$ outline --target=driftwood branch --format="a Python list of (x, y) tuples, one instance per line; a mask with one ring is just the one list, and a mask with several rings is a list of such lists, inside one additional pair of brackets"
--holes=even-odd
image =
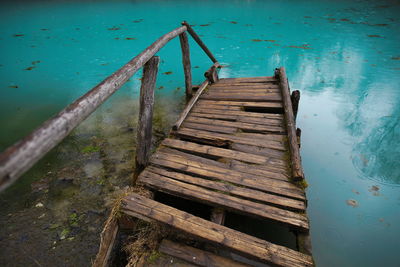
[(282, 66), (280, 69), (276, 69), (275, 75), (278, 80), (279, 78), (279, 83), (282, 95), (285, 118), (286, 125), (288, 134), (289, 148), (291, 154), (291, 158), (292, 176), (294, 180), (300, 180), (304, 179), (304, 175), (301, 163), (301, 160), (298, 143), (296, 132), (295, 120), (294, 117), (293, 110), (290, 98), (290, 92), (287, 78), (285, 70)]
[(26, 137), (4, 151), (0, 156), (0, 191), (4, 190), (14, 182), (26, 171), (31, 167), (49, 151), (57, 145), (64, 138), (81, 122), (85, 119), (100, 105), (118, 89), (170, 40), (186, 31), (186, 26), (182, 26), (164, 35), (117, 71), (77, 100), (71, 104), (54, 117), (45, 122), (38, 128)]

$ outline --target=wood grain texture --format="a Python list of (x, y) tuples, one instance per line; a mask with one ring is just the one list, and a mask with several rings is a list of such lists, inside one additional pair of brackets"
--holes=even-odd
[(161, 243), (159, 248), (159, 252), (184, 260), (197, 266), (210, 267), (219, 267), (223, 266), (240, 267), (251, 267), (243, 263), (238, 262), (228, 258), (222, 257), (212, 253), (189, 246), (180, 244), (166, 239), (163, 239)]
[(152, 200), (148, 199), (136, 194), (131, 194), (123, 199), (121, 211), (129, 215), (145, 217), (170, 226), (178, 230), (182, 231), (199, 239), (223, 246), (235, 252), (262, 262), (272, 264), (279, 266), (289, 266), (293, 267), (302, 266), (313, 266), (312, 258), (309, 256), (282, 246), (276, 245), (264, 240), (254, 237), (245, 234), (200, 218)]
[(186, 32), (183, 32), (183, 33), (179, 35), (180, 42), (182, 54), (182, 60), (184, 72), (185, 82), (185, 91), (187, 99), (188, 99), (193, 96), (191, 95), (193, 94), (192, 89), (192, 75), (191, 70), (190, 51), (188, 39)]
[(287, 132), (289, 144), (289, 148), (291, 157), (291, 163), (292, 173), (293, 179), (298, 180), (304, 180), (304, 174), (303, 169), (301, 163), (301, 159), (300, 154), (296, 132), (295, 120), (291, 103), (289, 87), (285, 69), (282, 67), (276, 70), (276, 75), (279, 80), (282, 93), (283, 103), (284, 108), (285, 112), (285, 119), (287, 128)]
[(135, 156), (136, 164), (136, 173), (138, 173), (147, 165), (149, 158), (151, 150), (152, 138), (152, 120), (153, 116), (154, 96), (154, 90), (158, 71), (158, 67), (160, 59), (156, 56), (153, 56), (145, 65), (143, 71), (143, 75), (142, 82), (140, 90), (140, 103), (138, 124), (137, 137), (137, 141), (136, 158)]
[(178, 130), (184, 120), (189, 113), (196, 102), (203, 92), (207, 87), (209, 83), (209, 81), (207, 80), (205, 81), (204, 81), (196, 92), (195, 94), (190, 100), (183, 111), (182, 112), (176, 123), (172, 127), (174, 131)]

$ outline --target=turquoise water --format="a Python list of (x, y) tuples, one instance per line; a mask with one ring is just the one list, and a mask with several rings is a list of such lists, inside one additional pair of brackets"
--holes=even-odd
[[(308, 182), (309, 213), (314, 257), (318, 266), (398, 266), (398, 253), (400, 230), (400, 98), (398, 94), (400, 85), (400, 6), (399, 1), (151, 1), (66, 3), (36, 2), (2, 3), (0, 29), (0, 151), (28, 133), (50, 116), (56, 113), (125, 63), (161, 35), (179, 26), (181, 21), (188, 20), (220, 62), (228, 66), (219, 73), (223, 77), (258, 76), (272, 75), (274, 67), (285, 66), (292, 90), (299, 89), (302, 94), (297, 125), (302, 129), (302, 159)], [(110, 154), (120, 145), (118, 151), (123, 154), (121, 142), (115, 141), (114, 132), (105, 130), (110, 124), (116, 127), (129, 127), (134, 124), (139, 83), (139, 73), (70, 137), (79, 141), (94, 131), (105, 137), (114, 137), (110, 143)], [(167, 131), (182, 106), (184, 89), (179, 40), (172, 40), (159, 54), (162, 60), (157, 85), (157, 102), (161, 107), (160, 115), (161, 129)], [(195, 44), (191, 43), (195, 83), (203, 81), (202, 74), (212, 63)], [(35, 181), (36, 175), (28, 175), (29, 182), (13, 188), (26, 197), (30, 194), (30, 182)], [(64, 159), (56, 154), (47, 160), (52, 162)], [(35, 174), (47, 171), (44, 167), (37, 167)], [(68, 148), (68, 141), (61, 147)]]

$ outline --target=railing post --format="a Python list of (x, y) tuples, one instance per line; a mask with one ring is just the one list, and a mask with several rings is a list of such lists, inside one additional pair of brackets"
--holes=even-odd
[(140, 90), (140, 106), (138, 123), (137, 136), (137, 146), (135, 162), (136, 162), (136, 166), (134, 176), (134, 183), (141, 171), (145, 168), (148, 163), (150, 154), (152, 137), (152, 119), (153, 115), (154, 95), (154, 91), (158, 70), (159, 60), (159, 56), (154, 56), (144, 65), (143, 72), (142, 82)]
[(300, 99), (300, 91), (298, 90), (294, 90), (296, 91), (293, 91), (291, 95), (291, 99), (293, 110), (294, 120), (296, 121), (298, 110), (299, 103)]
[(218, 62), (215, 62), (210, 68), (210, 69), (205, 72), (204, 75), (211, 83), (215, 83), (218, 82), (219, 78), (218, 76), (217, 69), (221, 67)]
[(190, 56), (190, 52), (187, 34), (184, 31), (183, 33), (179, 35), (182, 53), (182, 60), (185, 78), (186, 98), (188, 99), (193, 96), (192, 95), (192, 80), (191, 67)]

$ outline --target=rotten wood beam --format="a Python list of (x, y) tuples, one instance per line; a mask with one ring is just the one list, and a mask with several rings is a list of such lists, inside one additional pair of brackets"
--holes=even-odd
[(181, 114), (179, 118), (175, 124), (173, 125), (173, 129), (174, 131), (178, 130), (182, 123), (185, 119), (198, 99), (205, 89), (209, 84), (209, 81), (207, 80), (205, 81), (204, 81), (196, 92), (194, 96), (192, 97), (187, 105)]
[(0, 192), (12, 184), (25, 172), (30, 168), (48, 152), (64, 139), (69, 133), (94, 111), (115, 92), (152, 57), (169, 41), (187, 30), (187, 26), (182, 26), (162, 36), (151, 45), (117, 71), (89, 91), (52, 118), (48, 120), (26, 137), (5, 150), (0, 156)]
[[(100, 236), (100, 244), (99, 249), (94, 262), (93, 261), (92, 267), (104, 267), (109, 266), (112, 257), (112, 253), (114, 249), (116, 244), (116, 240), (119, 232), (119, 228), (118, 223), (116, 218), (112, 218), (110, 217), (105, 226)], [(112, 216), (114, 215), (109, 215)]]
[(196, 33), (189, 24), (185, 21), (181, 23), (183, 24), (182, 25), (186, 26), (189, 33), (198, 44), (209, 57), (215, 64), (217, 61), (211, 52), (207, 47)]
[(184, 72), (185, 79), (186, 97), (187, 99), (191, 98), (193, 93), (192, 88), (192, 75), (191, 71), (190, 52), (188, 38), (186, 32), (183, 32), (183, 33), (179, 35), (182, 53), (182, 60)]
[(147, 166), (149, 159), (151, 150), (152, 130), (153, 107), (154, 105), (154, 91), (158, 70), (159, 61), (160, 61), (158, 56), (153, 56), (145, 65), (143, 71), (143, 75), (142, 82), (140, 90), (140, 106), (138, 124), (137, 139), (136, 164), (134, 179), (134, 183), (137, 177), (143, 169)]
[(275, 75), (278, 80), (279, 78), (279, 83), (281, 90), (283, 101), (284, 113), (289, 145), (289, 148), (291, 156), (291, 160), (292, 178), (298, 181), (304, 179), (304, 174), (303, 169), (301, 163), (301, 159), (300, 154), (296, 132), (295, 120), (293, 112), (292, 104), (290, 98), (290, 92), (287, 78), (285, 68), (281, 67), (275, 71)]

